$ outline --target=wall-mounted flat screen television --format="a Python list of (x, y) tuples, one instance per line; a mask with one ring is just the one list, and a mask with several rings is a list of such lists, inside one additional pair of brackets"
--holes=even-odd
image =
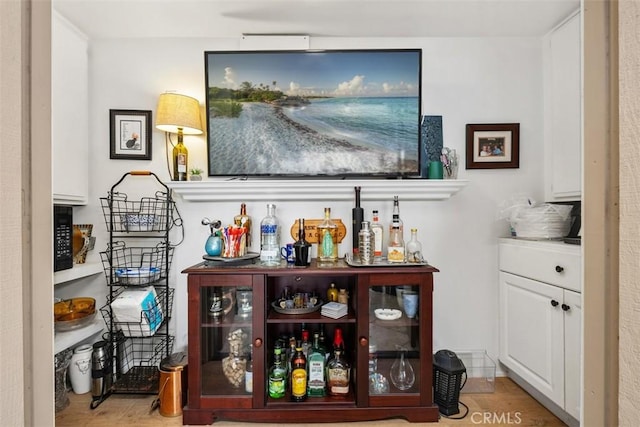
[(208, 176), (269, 177), (400, 177), (420, 175), (421, 49), (370, 49), (361, 50), (283, 51), (206, 51), (205, 55)]

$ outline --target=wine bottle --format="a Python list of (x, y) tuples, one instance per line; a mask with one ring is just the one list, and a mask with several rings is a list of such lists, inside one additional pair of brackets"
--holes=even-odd
[(188, 159), (188, 151), (186, 147), (183, 143), (183, 136), (182, 132), (178, 132), (178, 142), (176, 146), (174, 146), (172, 155), (173, 159), (173, 181), (187, 181)]
[(355, 187), (355, 206), (352, 210), (352, 249), (354, 257), (356, 259), (359, 252), (359, 240), (358, 236), (361, 229), (361, 225), (364, 218), (364, 212), (360, 205), (361, 199), (360, 193), (361, 189), (360, 185)]

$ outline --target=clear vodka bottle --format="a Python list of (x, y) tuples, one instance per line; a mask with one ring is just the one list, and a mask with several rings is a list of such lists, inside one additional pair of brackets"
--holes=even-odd
[(278, 266), (280, 262), (279, 227), (278, 220), (275, 214), (276, 204), (267, 204), (267, 215), (262, 220), (260, 224), (261, 245), (260, 254), (260, 261), (262, 265), (269, 266)]

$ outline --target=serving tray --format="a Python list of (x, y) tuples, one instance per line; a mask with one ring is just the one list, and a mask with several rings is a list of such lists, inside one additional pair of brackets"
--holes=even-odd
[(308, 307), (296, 309), (295, 308), (291, 309), (284, 309), (279, 305), (277, 301), (271, 303), (272, 308), (278, 313), (282, 314), (293, 315), (308, 314), (317, 311), (321, 308), (323, 304), (323, 300), (318, 300), (316, 305), (312, 307)]
[(348, 266), (353, 267), (409, 267), (424, 266), (428, 266), (428, 262), (410, 263), (406, 262), (400, 263), (396, 263), (388, 262), (386, 258), (382, 258), (380, 261), (369, 264), (362, 264), (358, 258), (354, 258), (352, 254), (345, 254), (345, 262)]
[(217, 256), (203, 255), (203, 259), (205, 260), (205, 266), (238, 265), (254, 263), (256, 259), (261, 255), (258, 253), (249, 252), (243, 256), (234, 258)]

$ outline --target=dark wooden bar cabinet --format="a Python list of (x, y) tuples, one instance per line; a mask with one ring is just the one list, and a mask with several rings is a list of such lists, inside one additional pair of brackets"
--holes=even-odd
[[(278, 267), (264, 267), (257, 264), (238, 265), (222, 263), (211, 266), (201, 263), (182, 271), (188, 275), (188, 400), (183, 412), (183, 424), (206, 425), (220, 419), (249, 422), (279, 422), (286, 423), (359, 421), (400, 418), (413, 422), (434, 422), (438, 420), (438, 406), (434, 404), (432, 385), (432, 308), (433, 274), (437, 269), (430, 266), (373, 266), (351, 267), (341, 260), (334, 264), (321, 265), (314, 260), (307, 268), (282, 265)], [(327, 337), (327, 346), (331, 346), (331, 338), (336, 327), (342, 330), (347, 358), (351, 366), (350, 392), (346, 397), (310, 397), (302, 403), (291, 402), (288, 392), (284, 398), (272, 399), (267, 393), (268, 370), (273, 358), (273, 346), (280, 337), (293, 335), (299, 338), (303, 328), (311, 332), (322, 329)], [(327, 291), (331, 283), (348, 293), (348, 314), (338, 319), (322, 316), (321, 309), (300, 314), (278, 309), (277, 303), (283, 293), (305, 292), (326, 303)], [(416, 379), (406, 390), (397, 389), (390, 377), (392, 367), (401, 357), (410, 365)], [(416, 291), (419, 299), (418, 315), (409, 319), (401, 309), (402, 301), (399, 294), (408, 291)], [(370, 392), (370, 360), (376, 360), (375, 372), (386, 378), (388, 388)], [(250, 356), (252, 363), (253, 388), (245, 389), (243, 369)], [(402, 311), (399, 318), (389, 320), (381, 317), (380, 309)], [(229, 340), (240, 337), (244, 345)]]

